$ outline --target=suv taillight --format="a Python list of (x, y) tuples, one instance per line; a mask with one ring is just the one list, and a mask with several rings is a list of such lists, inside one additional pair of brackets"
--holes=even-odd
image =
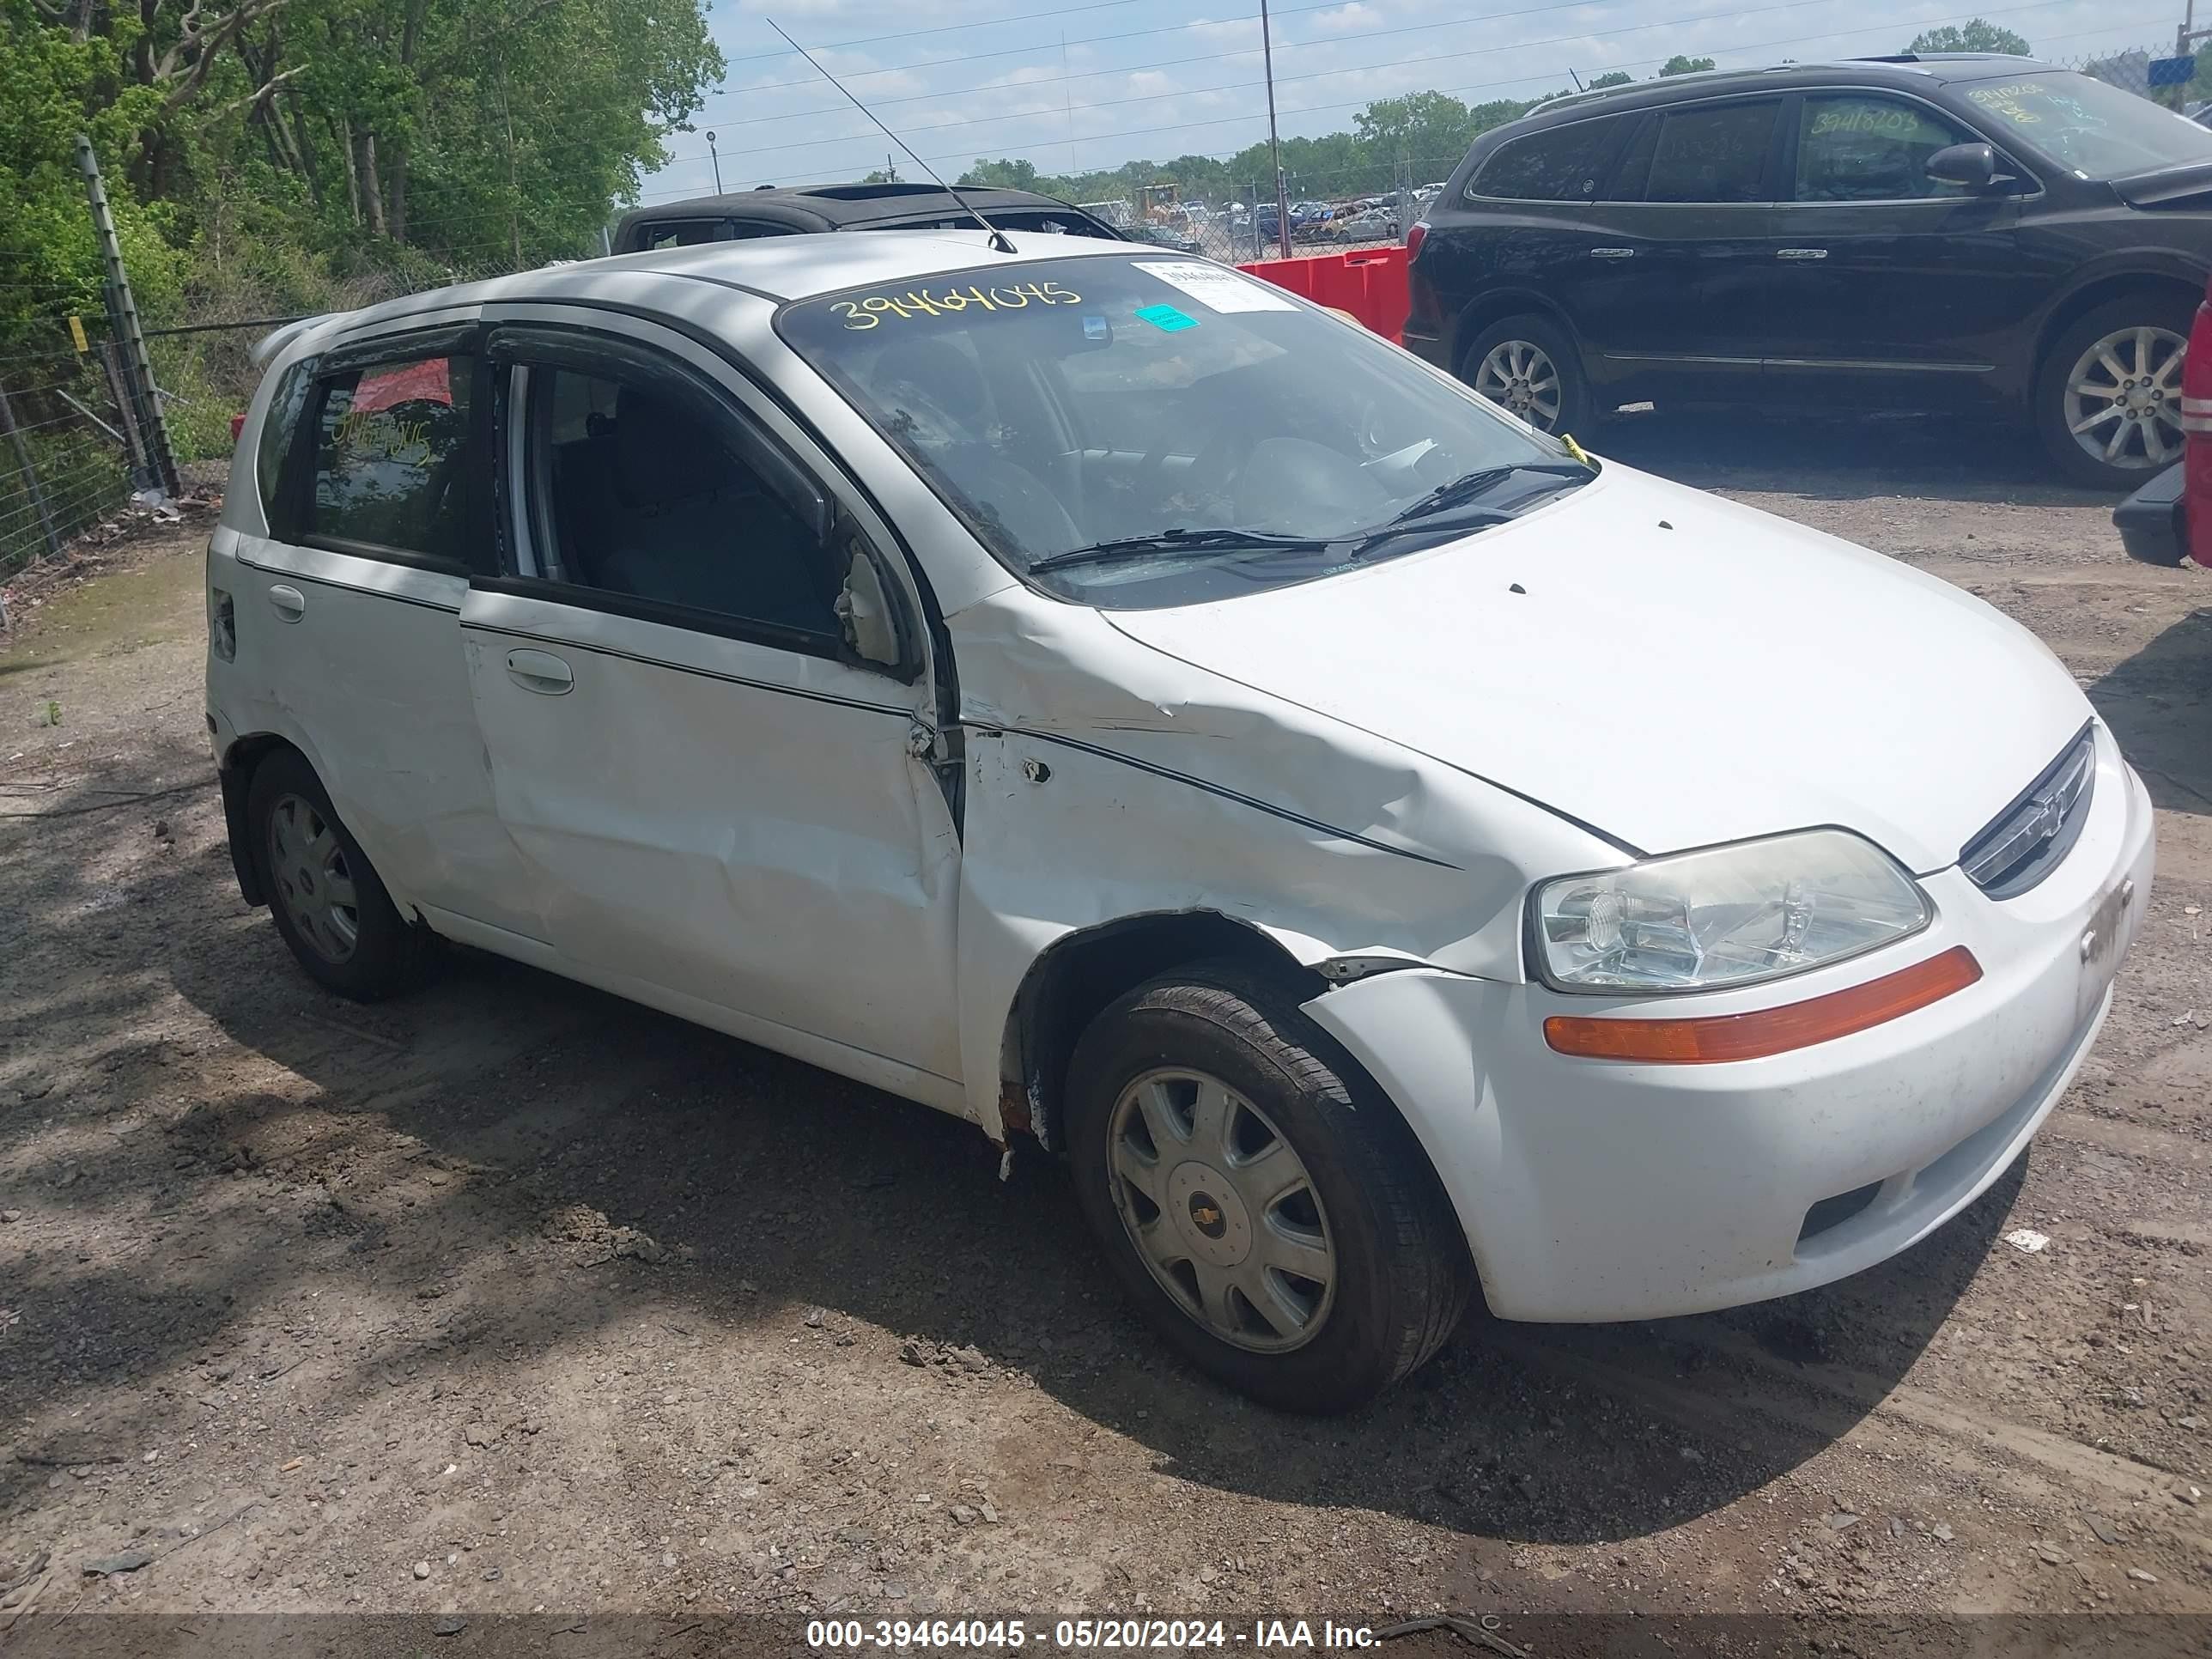
[(2191, 557), (2202, 565), (2212, 568), (2212, 302), (2201, 302), (2195, 315), (2184, 362), (2181, 422), (2185, 434), (2185, 509)]
[(1407, 231), (1406, 244), (1408, 264), (1417, 258), (1430, 228), (1426, 221), (1419, 221), (1413, 224)]

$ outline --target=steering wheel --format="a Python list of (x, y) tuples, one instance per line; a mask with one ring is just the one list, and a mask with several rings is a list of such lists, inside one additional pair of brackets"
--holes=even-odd
[[(1260, 437), (1247, 422), (1224, 419), (1202, 446), (1184, 474), (1187, 489), (1202, 489), (1226, 499)], [(1163, 440), (1143, 456), (1135, 476), (1139, 483), (1148, 489), (1156, 484), (1172, 451), (1169, 441)]]

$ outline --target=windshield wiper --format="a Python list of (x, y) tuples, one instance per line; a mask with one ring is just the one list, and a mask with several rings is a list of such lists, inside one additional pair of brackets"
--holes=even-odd
[(1146, 535), (1112, 539), (1053, 555), (1032, 562), (1027, 568), (1032, 574), (1088, 563), (1109, 562), (1194, 550), (1246, 548), (1289, 551), (1325, 551), (1334, 544), (1327, 539), (1224, 527), (1218, 528), (1173, 528)]
[(1516, 473), (1529, 472), (1577, 479), (1595, 477), (1595, 470), (1578, 463), (1569, 462), (1510, 463), (1468, 473), (1433, 489), (1395, 516), (1385, 529), (1462, 506), (1486, 495)]

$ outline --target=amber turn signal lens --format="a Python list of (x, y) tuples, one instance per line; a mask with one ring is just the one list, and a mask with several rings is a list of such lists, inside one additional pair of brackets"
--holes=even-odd
[(1546, 1040), (1554, 1051), (1577, 1057), (1650, 1063), (1714, 1063), (1763, 1058), (1841, 1037), (1908, 1014), (1976, 983), (1983, 973), (1970, 950), (1960, 945), (1908, 968), (1863, 984), (1794, 1004), (1737, 1014), (1672, 1019), (1553, 1016), (1544, 1022)]

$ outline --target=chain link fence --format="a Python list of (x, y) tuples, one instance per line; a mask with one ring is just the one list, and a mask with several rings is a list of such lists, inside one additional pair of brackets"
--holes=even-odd
[(56, 312), (19, 314), (0, 324), (0, 578), (39, 557), (58, 552), (70, 538), (97, 524), (129, 498), (134, 488), (132, 434), (137, 415), (125, 388), (127, 367), (105, 314)]

